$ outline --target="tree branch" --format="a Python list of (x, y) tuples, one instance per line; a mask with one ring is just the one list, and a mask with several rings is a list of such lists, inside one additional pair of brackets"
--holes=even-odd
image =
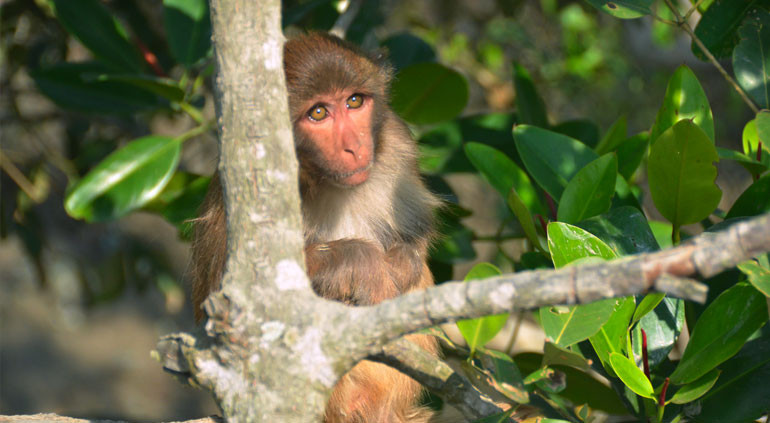
[(460, 282), (445, 283), (421, 292), (412, 293), (386, 301), (375, 306), (352, 310), (359, 325), (358, 330), (379, 338), (383, 343), (419, 329), (447, 322), (521, 310), (528, 310), (547, 305), (587, 303), (606, 298), (639, 294), (653, 290), (681, 298), (701, 302), (706, 301), (706, 286), (685, 277), (692, 276), (707, 278), (770, 249), (770, 213), (738, 223), (719, 233), (705, 233), (677, 247), (657, 252), (629, 256), (603, 263), (594, 263), (551, 270), (539, 270), (504, 275), (470, 283)]

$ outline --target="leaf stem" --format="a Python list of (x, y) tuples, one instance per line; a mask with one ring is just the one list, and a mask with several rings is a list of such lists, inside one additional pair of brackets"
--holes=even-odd
[(759, 109), (740, 86), (729, 74), (694, 32), (692, 28), (684, 17), (679, 12), (677, 8), (672, 4), (671, 0), (664, 0), (665, 2), (676, 18), (675, 24), (684, 30), (712, 64), (722, 75), (727, 81), (736, 90), (743, 100), (755, 114), (759, 112)]
[(213, 126), (213, 122), (210, 121), (203, 124), (199, 125), (174, 138), (179, 142), (183, 142), (189, 139), (202, 134), (210, 130)]
[(194, 119), (199, 125), (202, 125), (205, 121), (200, 111), (196, 108), (185, 101), (178, 102), (179, 107)]

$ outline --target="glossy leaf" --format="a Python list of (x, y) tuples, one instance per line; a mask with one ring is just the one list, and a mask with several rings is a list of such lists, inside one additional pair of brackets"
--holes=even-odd
[(671, 382), (675, 384), (685, 384), (696, 380), (739, 351), (750, 335), (762, 326), (768, 319), (768, 310), (765, 297), (754, 288), (744, 283), (740, 283), (724, 292), (703, 312), (693, 329), (690, 340), (676, 369), (671, 376)]
[(579, 259), (589, 257), (599, 257), (606, 260), (610, 260), (618, 256), (608, 245), (592, 234), (576, 226), (560, 222), (550, 222), (547, 227), (548, 237), (548, 244), (554, 264), (555, 268), (559, 268)]
[(608, 211), (611, 205), (611, 199), (615, 191), (615, 187), (617, 171), (617, 157), (611, 153), (603, 156), (589, 163), (579, 171), (569, 182), (565, 188), (560, 200), (557, 214), (559, 221), (573, 224)]
[(180, 142), (172, 138), (159, 136), (147, 136), (133, 141), (110, 155), (93, 169), (74, 186), (65, 199), (65, 209), (70, 216), (89, 221), (96, 221), (118, 218), (146, 204), (159, 194), (171, 178), (179, 160), (180, 152)]
[(648, 176), (651, 195), (658, 210), (677, 228), (683, 225), (701, 221), (714, 211), (718, 204), (722, 193), (715, 183), (717, 172), (714, 162), (718, 162), (718, 156), (713, 143), (700, 128), (691, 121), (685, 120), (677, 123), (661, 135), (653, 146), (648, 162)]
[(715, 386), (700, 401), (700, 413), (697, 417), (698, 422), (717, 423), (730, 421), (739, 422), (751, 422), (757, 420), (770, 409), (770, 384), (766, 382), (770, 379), (770, 331), (766, 326), (762, 331), (761, 336), (746, 343), (739, 353), (719, 366), (722, 372)]
[(623, 115), (615, 121), (594, 149), (598, 154), (603, 155), (616, 150), (616, 149), (627, 136), (627, 119), (625, 115)]
[(449, 120), (457, 116), (464, 108), (468, 99), (468, 85), (464, 77), (455, 71), (437, 63), (427, 62), (409, 66), (397, 74), (392, 86), (392, 107), (399, 115), (407, 121), (414, 124), (430, 124)]
[(131, 84), (119, 81), (99, 81), (100, 76), (109, 72), (103, 65), (96, 63), (62, 63), (57, 65), (30, 72), (39, 90), (63, 108), (83, 112), (105, 114), (133, 114), (138, 112), (154, 110), (166, 106), (165, 102), (157, 96), (150, 92)]
[(515, 189), (518, 196), (527, 207), (535, 213), (543, 213), (537, 192), (526, 173), (510, 159), (506, 155), (492, 147), (480, 143), (468, 142), (464, 147), (466, 155), (473, 165), (487, 182), (505, 199), (509, 196), (511, 189)]
[(566, 136), (540, 128), (528, 125), (516, 125), (513, 130), (514, 138), (518, 152), (528, 172), (535, 180), (556, 201), (560, 198), (568, 182), (579, 170), (592, 161), (598, 158), (598, 155), (582, 143)]
[(770, 173), (752, 183), (741, 195), (732, 206), (725, 218), (727, 219), (746, 216), (755, 216), (770, 211)]
[(770, 298), (770, 269), (760, 266), (756, 261), (747, 261), (738, 265), (738, 267), (747, 277), (749, 283), (766, 296)]
[[(742, 135), (743, 150), (746, 155), (753, 160), (758, 161), (766, 168), (770, 168), (770, 142), (765, 140), (770, 140), (770, 111), (762, 111), (758, 113), (756, 118), (746, 123)], [(762, 129), (762, 141), (760, 144), (760, 138), (759, 129)], [(752, 176), (759, 176), (758, 172)], [(749, 169), (750, 173), (753, 170)]]
[(643, 132), (625, 139), (621, 143), (617, 148), (616, 152), (618, 159), (618, 172), (626, 179), (631, 180), (648, 150), (649, 133)]
[(714, 369), (697, 380), (681, 387), (666, 403), (685, 404), (694, 401), (702, 396), (706, 393), (713, 387), (720, 375), (720, 370)]
[(733, 67), (737, 82), (761, 108), (770, 108), (770, 54), (766, 54), (770, 49), (770, 14), (764, 7), (753, 10), (747, 14), (739, 31), (741, 40), (734, 50), (732, 58)]
[(661, 135), (679, 121), (690, 120), (702, 129), (713, 145), (714, 141), (714, 123), (709, 103), (704, 91), (693, 72), (687, 66), (682, 65), (674, 73), (669, 81), (663, 103), (659, 110), (649, 138), (651, 146), (654, 147)]
[[(483, 346), (494, 338), (494, 337), (504, 326), (508, 318), (508, 313), (499, 315), (487, 316), (482, 318), (458, 321), (457, 326), (467, 343), (472, 356), (476, 349)], [(492, 264), (486, 263), (479, 263), (472, 268), (465, 277), (465, 282), (472, 282), (473, 280), (482, 279), (502, 274), (500, 270)]]
[(641, 328), (645, 331), (647, 337), (648, 359), (651, 368), (655, 368), (666, 359), (668, 355), (673, 348), (684, 326), (685, 316), (685, 304), (683, 300), (665, 297), (652, 311), (642, 316), (635, 327), (632, 336), (632, 349), (641, 358), (642, 342)]
[(605, 12), (617, 18), (624, 19), (633, 19), (648, 15), (652, 13), (650, 7), (654, 0), (616, 0), (612, 1), (600, 0), (585, 0), (590, 4), (596, 8)]
[(608, 320), (595, 335), (591, 336), (589, 340), (601, 363), (610, 376), (614, 378), (615, 374), (609, 361), (610, 354), (626, 352), (628, 343), (628, 328), (632, 314), (634, 313), (635, 301), (633, 297), (627, 297), (623, 298), (618, 298), (613, 312)]
[(138, 72), (142, 70), (143, 66), (139, 54), (130, 42), (126, 31), (117, 19), (97, 0), (53, 0), (56, 16), (69, 33), (73, 35), (98, 58), (115, 69)]
[(635, 323), (657, 307), (660, 303), (665, 297), (665, 293), (650, 293), (645, 295), (639, 303), (634, 312), (631, 323)]
[(548, 339), (558, 346), (566, 347), (589, 338), (598, 332), (603, 325), (607, 322), (615, 309), (617, 301), (616, 299), (607, 299), (599, 301), (570, 307), (560, 306), (542, 307), (539, 312), (540, 321)]
[[(761, 1), (755, 0), (715, 0), (702, 15), (695, 29), (695, 34), (715, 57), (720, 59), (732, 57), (734, 47), (739, 43), (738, 29), (747, 13)], [(696, 43), (692, 42), (691, 47), (694, 54), (702, 60), (708, 60)]]
[(513, 80), (516, 93), (515, 99), (517, 112), (520, 123), (537, 126), (543, 128), (547, 128), (549, 124), (544, 101), (538, 93), (536, 88), (527, 70), (522, 66), (518, 64), (514, 64)]
[[(569, 307), (564, 306), (552, 307), (544, 307), (540, 309), (540, 317), (542, 325), (547, 337), (560, 346), (567, 346), (583, 340), (597, 333), (614, 312), (618, 299), (609, 299), (592, 303)], [(573, 261), (589, 257), (598, 257), (609, 260), (616, 257), (615, 253), (603, 242), (591, 234), (575, 226), (558, 222), (553, 222), (548, 225), (548, 244), (555, 267), (559, 268)]]
[(204, 176), (200, 176), (178, 171), (173, 176), (160, 194), (143, 208), (159, 213), (169, 222), (177, 227), (182, 239), (191, 239), (192, 233), (192, 219), (197, 217), (199, 207), (206, 195), (211, 178)]
[(655, 399), (654, 391), (650, 382), (642, 370), (638, 368), (634, 362), (622, 354), (612, 353), (610, 356), (610, 362), (614, 371), (623, 382), (627, 386), (635, 393), (640, 396), (648, 398)]
[(638, 208), (628, 206), (613, 209), (604, 214), (585, 220), (577, 225), (600, 239), (621, 256), (647, 252), (657, 251), (659, 247), (644, 215)]
[(184, 66), (189, 68), (211, 53), (211, 26), (208, 1), (204, 0), (164, 0), (164, 20), (167, 37), (170, 50), (175, 59)]

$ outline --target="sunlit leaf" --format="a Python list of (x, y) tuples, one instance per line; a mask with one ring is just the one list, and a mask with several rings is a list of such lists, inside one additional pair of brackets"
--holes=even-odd
[(180, 142), (172, 138), (159, 136), (148, 136), (133, 141), (110, 155), (93, 169), (71, 189), (65, 200), (65, 209), (70, 216), (89, 221), (95, 221), (118, 218), (146, 204), (160, 193), (172, 176), (180, 157)]
[(711, 109), (707, 97), (696, 76), (686, 65), (682, 65), (674, 72), (669, 81), (663, 103), (658, 113), (650, 134), (650, 144), (654, 147), (661, 135), (676, 123), (683, 120), (690, 120), (702, 129), (709, 139), (714, 143), (714, 124)]
[(770, 108), (770, 54), (766, 54), (770, 49), (770, 14), (765, 8), (757, 8), (747, 14), (739, 31), (741, 40), (733, 52), (732, 62), (737, 82), (761, 108)]
[[(471, 350), (471, 355), (478, 348), (483, 346), (494, 338), (494, 337), (504, 326), (508, 318), (508, 313), (499, 315), (487, 316), (482, 318), (458, 321), (457, 326)], [(465, 281), (470, 283), (474, 280), (487, 278), (493, 276), (497, 276), (502, 273), (498, 268), (491, 264), (487, 263), (479, 263), (470, 270), (466, 276)]]
[(615, 186), (617, 175), (617, 157), (611, 153), (603, 156), (589, 163), (579, 171), (569, 182), (565, 188), (559, 201), (558, 214), (558, 219), (563, 222), (573, 224), (608, 211), (611, 205), (611, 199), (615, 191)]
[(637, 367), (635, 363), (624, 355), (617, 353), (612, 353), (610, 356), (610, 362), (615, 372), (625, 385), (629, 387), (635, 394), (648, 398), (655, 399), (653, 387), (643, 371)]

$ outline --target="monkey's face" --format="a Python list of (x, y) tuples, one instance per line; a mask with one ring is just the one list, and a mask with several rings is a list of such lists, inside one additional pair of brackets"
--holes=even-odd
[(374, 160), (375, 146), (373, 133), (375, 106), (373, 98), (365, 94), (349, 91), (342, 91), (332, 94), (315, 96), (312, 100), (307, 102), (305, 112), (295, 123), (295, 135), (300, 163), (307, 160), (311, 163), (302, 163), (304, 168), (310, 168), (321, 177), (339, 186), (352, 187), (367, 181)]

